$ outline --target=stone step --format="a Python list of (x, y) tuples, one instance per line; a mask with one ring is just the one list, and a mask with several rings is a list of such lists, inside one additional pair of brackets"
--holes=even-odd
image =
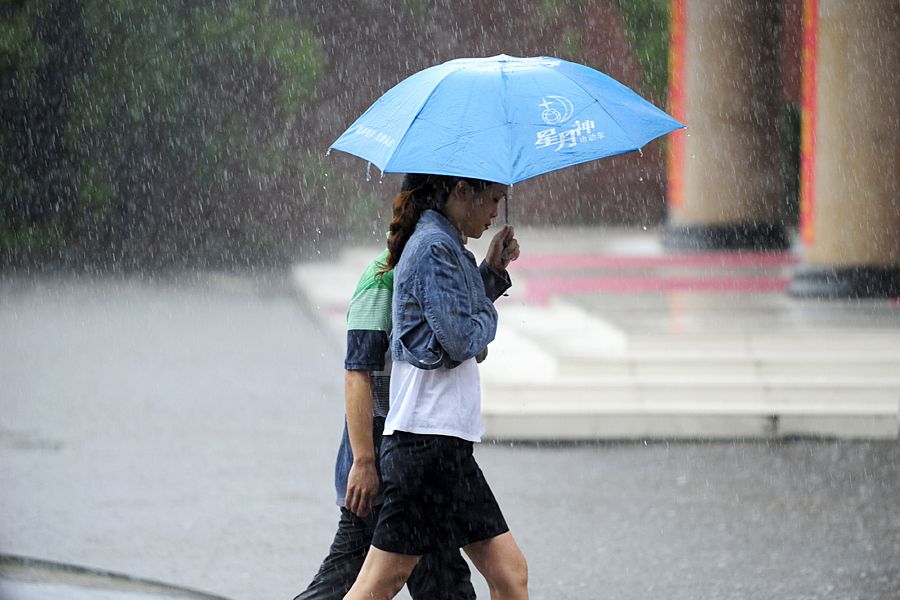
[(631, 323), (619, 324), (568, 302), (557, 301), (543, 307), (515, 304), (503, 308), (498, 334), (500, 338), (506, 330), (515, 330), (520, 336), (532, 339), (548, 352), (563, 359), (582, 357), (594, 358), (633, 355), (644, 355), (657, 357), (676, 356), (693, 359), (777, 357), (802, 357), (805, 361), (817, 357), (832, 361), (853, 357), (879, 359), (900, 360), (900, 327), (879, 329), (872, 327), (847, 327), (783, 328), (742, 325), (736, 316), (728, 325), (685, 331), (672, 331), (670, 327), (636, 328)]
[(613, 384), (600, 381), (563, 381), (519, 385), (485, 382), (482, 407), (487, 437), (493, 439), (568, 440), (656, 438), (698, 438), (771, 437), (798, 435), (815, 435), (846, 438), (897, 439), (900, 413), (900, 386), (828, 384), (794, 382), (782, 385), (718, 384), (695, 382), (644, 383), (639, 385)]
[(631, 382), (652, 381), (693, 381), (774, 384), (805, 380), (819, 382), (858, 384), (875, 383), (900, 386), (900, 359), (862, 357), (856, 354), (839, 360), (829, 356), (810, 355), (804, 356), (769, 354), (757, 357), (724, 357), (718, 354), (699, 357), (680, 355), (631, 355), (623, 357), (558, 356), (558, 376), (567, 379), (593, 379), (613, 382), (618, 380)]
[(661, 357), (666, 355), (699, 358), (714, 356), (733, 358), (767, 356), (816, 358), (841, 359), (855, 357), (867, 357), (875, 359), (900, 359), (900, 332), (864, 332), (857, 330), (841, 332), (742, 332), (676, 334), (665, 332), (625, 332), (621, 330), (607, 337), (600, 331), (588, 332), (558, 332), (554, 335), (538, 331), (529, 334), (550, 351), (561, 356), (615, 356), (627, 353)]
[(845, 318), (854, 315), (865, 314), (887, 319), (900, 320), (900, 312), (896, 303), (890, 299), (876, 298), (834, 302), (811, 299), (793, 298), (781, 293), (716, 293), (684, 291), (676, 294), (634, 294), (630, 295), (596, 294), (570, 295), (565, 301), (580, 306), (590, 312), (605, 312), (617, 314), (710, 314), (714, 315), (731, 314), (771, 314), (780, 313), (794, 316), (798, 322), (804, 322), (808, 316), (817, 317), (823, 315)]
[(563, 414), (546, 415), (526, 414), (499, 415), (494, 413), (484, 415), (486, 431), (484, 439), (498, 441), (581, 441), (626, 440), (770, 439), (797, 437), (835, 438), (842, 439), (894, 440), (898, 438), (897, 415), (879, 414), (833, 415), (810, 413), (774, 416), (761, 414), (721, 415), (713, 413), (691, 414), (660, 412), (610, 411), (605, 413)]
[(693, 314), (645, 314), (623, 315), (608, 311), (597, 313), (613, 323), (627, 324), (627, 329), (635, 331), (676, 333), (682, 335), (688, 335), (713, 331), (720, 333), (786, 332), (791, 331), (808, 334), (829, 330), (836, 334), (856, 331), (877, 334), (892, 330), (896, 333), (900, 328), (900, 311), (893, 310), (898, 314), (883, 315), (853, 314), (840, 316), (840, 327), (834, 327), (835, 314), (804, 314), (801, 319), (794, 315), (776, 311), (769, 313), (730, 312)]
[(896, 412), (900, 406), (900, 386), (869, 383), (841, 384), (794, 381), (776, 385), (761, 386), (756, 384), (685, 381), (647, 382), (636, 384), (625, 382), (610, 383), (600, 380), (559, 380), (551, 382), (526, 382), (520, 384), (485, 380), (484, 409), (521, 410), (552, 412), (572, 410), (597, 409), (614, 405), (639, 405), (643, 407), (666, 408), (674, 406), (699, 407), (714, 405), (727, 412), (764, 407), (790, 410), (817, 407), (840, 412), (875, 407), (879, 410), (889, 409)]

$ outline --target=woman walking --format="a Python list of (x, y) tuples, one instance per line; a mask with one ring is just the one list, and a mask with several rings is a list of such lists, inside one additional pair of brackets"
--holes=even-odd
[[(381, 504), (379, 459), (385, 421), (389, 405), (391, 310), (394, 270), (384, 271), (388, 253), (386, 248), (363, 272), (348, 306), (344, 396), (346, 408), (344, 429), (335, 466), (335, 488), (340, 517), (331, 547), (312, 581), (294, 600), (341, 600), (353, 585), (370, 547)], [(412, 600), (475, 600), (476, 596), (471, 580), (469, 567), (458, 548), (444, 552), (425, 554), (416, 566), (406, 583)]]
[(390, 388), (390, 408), (385, 426), (381, 457), (384, 500), (370, 548), (358, 578), (344, 600), (390, 599), (396, 595), (423, 554), (463, 548), (488, 583), (493, 600), (527, 599), (527, 564), (474, 457), (473, 444), (481, 440), (480, 383), (476, 358), (496, 336), (497, 313), (492, 303), (511, 285), (505, 268), (520, 255), (511, 226), (495, 236), (480, 268), (464, 246), (464, 238), (478, 238), (488, 229), (506, 192), (506, 185), (458, 177), (410, 174), (405, 177), (402, 190), (395, 200), (389, 239), (387, 269), (394, 268), (392, 355), (394, 360)]

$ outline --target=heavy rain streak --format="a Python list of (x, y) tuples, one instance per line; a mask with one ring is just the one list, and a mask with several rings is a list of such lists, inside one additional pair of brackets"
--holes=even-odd
[(900, 597), (900, 110), (900, 13), (894, 0), (624, 0), (194, 0), (18, 0), (0, 4), (0, 593), (3, 600), (182, 598), (229, 600), (359, 598), (383, 554), (406, 566), (398, 599), (495, 598), (570, 599), (883, 599)]

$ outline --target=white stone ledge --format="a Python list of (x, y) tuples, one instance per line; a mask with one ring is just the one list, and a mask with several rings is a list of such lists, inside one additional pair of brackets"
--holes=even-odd
[(810, 436), (849, 439), (898, 439), (898, 421), (896, 415), (739, 415), (663, 413), (653, 414), (629, 413), (542, 415), (527, 414), (515, 415), (484, 414), (486, 430), (485, 439), (534, 441), (551, 440), (585, 441), (627, 439), (716, 439), (775, 438), (791, 436)]

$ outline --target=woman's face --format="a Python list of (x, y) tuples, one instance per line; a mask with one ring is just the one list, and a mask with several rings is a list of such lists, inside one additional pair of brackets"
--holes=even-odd
[(477, 191), (464, 181), (454, 191), (457, 202), (452, 202), (453, 206), (448, 206), (449, 212), (448, 216), (464, 236), (477, 239), (490, 227), (493, 219), (497, 216), (500, 203), (506, 196), (508, 186), (501, 184), (492, 184), (481, 191)]

